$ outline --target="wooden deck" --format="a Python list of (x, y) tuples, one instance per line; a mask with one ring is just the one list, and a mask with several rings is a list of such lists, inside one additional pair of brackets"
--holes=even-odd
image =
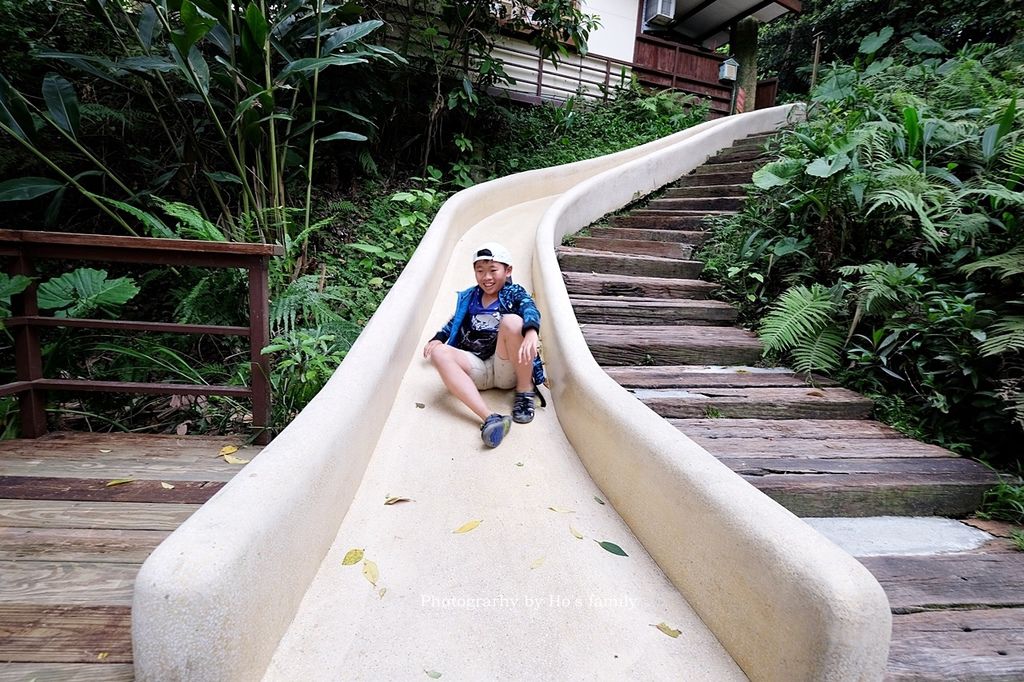
[[(243, 467), (217, 456), (224, 445), (239, 445), (237, 437), (185, 437), (119, 434), (57, 433), (35, 440), (0, 441), (0, 681), (133, 680), (130, 612), (135, 573), (152, 550)], [(251, 446), (234, 453), (235, 458), (252, 459), (261, 449)], [(132, 482), (109, 486), (108, 482), (132, 478)]]

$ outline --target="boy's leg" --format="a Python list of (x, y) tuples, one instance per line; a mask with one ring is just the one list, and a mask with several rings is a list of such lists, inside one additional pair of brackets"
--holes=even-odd
[(522, 332), (523, 320), (520, 316), (512, 314), (503, 314), (499, 326), (496, 352), (501, 359), (511, 362), (515, 366), (516, 382), (516, 392), (527, 392), (533, 390), (532, 376), (533, 370), (533, 361), (519, 362), (519, 349), (523, 340)]
[(443, 345), (434, 349), (430, 356), (430, 362), (436, 368), (448, 390), (484, 421), (493, 413), (484, 401), (470, 373), (471, 369), (469, 353), (451, 346)]

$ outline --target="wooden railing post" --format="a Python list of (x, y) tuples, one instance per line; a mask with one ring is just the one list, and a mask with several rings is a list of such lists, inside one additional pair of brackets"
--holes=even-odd
[[(16, 381), (31, 381), (43, 378), (42, 357), (38, 330), (30, 325), (16, 327), (14, 331)], [(47, 432), (45, 409), (45, 392), (34, 387), (19, 393), (19, 405), (22, 437), (38, 438)], [(37, 284), (35, 279), (21, 294), (12, 297), (12, 316), (38, 315), (37, 292)], [(34, 266), (28, 254), (23, 250), (19, 250), (11, 270), (12, 275), (34, 276)]]
[(542, 55), (538, 55), (538, 66), (537, 83), (536, 94), (538, 98), (542, 96), (542, 91), (544, 68), (544, 59)]
[(268, 444), (270, 439), (270, 412), (271, 398), (270, 365), (268, 356), (262, 354), (262, 350), (269, 344), (269, 259), (264, 257), (258, 259), (257, 263), (248, 268), (248, 281), (249, 297), (251, 385), (253, 406), (253, 427), (257, 432), (256, 442), (260, 444)]

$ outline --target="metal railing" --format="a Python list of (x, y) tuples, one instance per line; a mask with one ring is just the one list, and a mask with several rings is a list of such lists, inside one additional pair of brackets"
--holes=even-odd
[[(78, 391), (168, 395), (217, 395), (252, 400), (253, 424), (257, 442), (268, 443), (271, 399), (269, 361), (261, 352), (269, 344), (269, 258), (283, 254), (283, 248), (277, 245), (232, 243), (31, 231), (0, 230), (0, 256), (11, 259), (8, 273), (34, 278), (28, 288), (11, 299), (12, 316), (2, 322), (13, 332), (15, 347), (15, 382), (0, 385), (0, 397), (18, 394), (22, 436), (33, 438), (46, 434), (45, 395), (47, 391)], [(34, 263), (39, 260), (91, 261), (216, 268), (245, 268), (248, 273), (249, 327), (53, 317), (39, 315)], [(250, 386), (231, 386), (44, 378), (39, 330), (51, 327), (244, 336), (249, 337)]]

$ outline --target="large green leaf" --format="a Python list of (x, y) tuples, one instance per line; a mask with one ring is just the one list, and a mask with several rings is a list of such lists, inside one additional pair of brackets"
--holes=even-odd
[(341, 54), (324, 57), (299, 59), (291, 62), (278, 74), (277, 79), (282, 80), (291, 75), (297, 73), (305, 73), (311, 71), (319, 71), (331, 66), (341, 66), (367, 62), (364, 59), (349, 55)]
[(38, 177), (24, 177), (5, 181), (0, 184), (0, 202), (21, 201), (30, 200), (58, 190), (63, 187), (63, 183), (48, 178)]
[(752, 181), (758, 188), (765, 190), (786, 185), (804, 169), (805, 161), (798, 159), (787, 159), (770, 163), (759, 169), (753, 174)]
[(96, 198), (138, 219), (144, 226), (149, 236), (165, 238), (177, 238), (177, 235), (171, 230), (157, 217), (132, 205), (116, 200), (110, 198), (97, 195), (92, 195)]
[(383, 22), (379, 20), (373, 20), (343, 27), (335, 31), (324, 43), (322, 47), (322, 55), (326, 56), (338, 48), (346, 44), (359, 40), (368, 35), (382, 26)]
[(154, 36), (157, 35), (159, 25), (156, 11), (152, 4), (148, 3), (143, 3), (141, 8), (138, 28), (139, 38), (144, 47), (148, 51), (151, 47)]
[(171, 37), (174, 45), (181, 54), (188, 54), (192, 48), (218, 23), (215, 18), (203, 10), (198, 8), (195, 3), (190, 0), (183, 0), (179, 15), (182, 26), (182, 30), (174, 32)]
[(50, 73), (44, 79), (42, 87), (42, 94), (51, 118), (56, 125), (77, 139), (80, 119), (78, 100), (74, 88), (70, 82), (55, 73)]
[(254, 42), (257, 47), (261, 49), (265, 44), (270, 31), (269, 26), (265, 17), (255, 2), (250, 2), (245, 12), (245, 21)]
[(806, 174), (816, 177), (827, 178), (837, 173), (850, 165), (851, 159), (844, 152), (826, 157), (820, 157), (811, 162), (806, 168)]
[(871, 33), (864, 37), (860, 44), (858, 51), (863, 54), (872, 55), (887, 43), (894, 33), (894, 29), (890, 26), (887, 26), (876, 33)]
[(903, 44), (907, 49), (915, 53), (921, 54), (936, 55), (942, 54), (946, 52), (946, 48), (932, 39), (920, 33), (914, 33), (911, 38), (904, 39)]
[(366, 141), (367, 137), (364, 135), (352, 132), (342, 131), (337, 132), (318, 139), (317, 141), (321, 142), (341, 140), (360, 141)]
[(0, 271), (0, 307), (6, 307), (9, 311), (10, 297), (20, 293), (30, 285), (32, 280), (28, 277), (23, 275), (16, 275), (12, 277)]
[(174, 62), (154, 55), (155, 56), (138, 56), (125, 58), (118, 61), (117, 66), (121, 68), (142, 73), (147, 73), (155, 71), (160, 72), (168, 72), (176, 70), (178, 67)]
[(4, 77), (0, 75), (0, 122), (9, 128), (13, 134), (25, 141), (33, 141), (36, 132), (35, 123), (22, 97)]
[(55, 310), (55, 317), (80, 317), (87, 316), (97, 311), (113, 312), (116, 306), (122, 305), (133, 298), (140, 290), (129, 277), (122, 277), (109, 280), (107, 271), (88, 268), (80, 268), (40, 284), (38, 290), (38, 303), (41, 308)]

